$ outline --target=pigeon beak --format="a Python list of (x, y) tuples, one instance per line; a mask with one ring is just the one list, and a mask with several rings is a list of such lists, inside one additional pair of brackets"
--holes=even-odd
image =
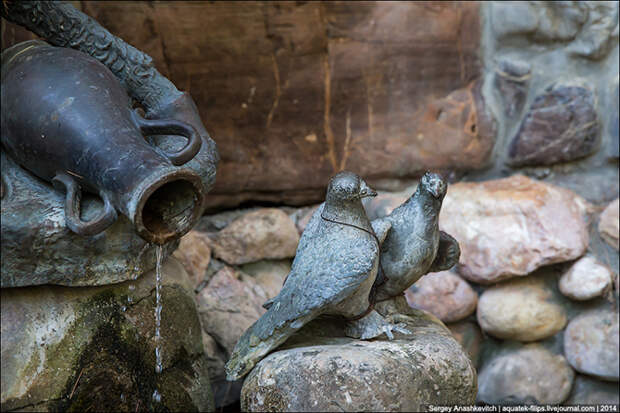
[(371, 188), (363, 181), (362, 180), (360, 187), (360, 198), (371, 197), (377, 196), (377, 192), (375, 191)]

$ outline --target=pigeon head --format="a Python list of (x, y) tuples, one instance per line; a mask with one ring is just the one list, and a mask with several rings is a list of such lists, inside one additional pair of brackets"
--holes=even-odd
[(365, 197), (372, 197), (378, 194), (372, 189), (357, 175), (351, 172), (346, 171), (342, 171), (331, 178), (327, 191), (327, 200), (340, 201), (347, 201), (358, 200)]
[(447, 185), (444, 179), (439, 174), (428, 172), (426, 172), (422, 178), (420, 182), (420, 188), (425, 191), (431, 194), (436, 199), (442, 200), (445, 195), (447, 191)]

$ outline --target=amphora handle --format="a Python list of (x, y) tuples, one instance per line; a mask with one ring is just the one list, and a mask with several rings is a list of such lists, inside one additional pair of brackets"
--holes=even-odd
[(185, 122), (173, 119), (147, 119), (141, 116), (137, 109), (132, 112), (134, 120), (144, 135), (178, 135), (186, 137), (188, 141), (184, 147), (178, 151), (173, 153), (164, 152), (173, 165), (178, 166), (185, 164), (194, 158), (201, 148), (202, 140), (196, 129), (191, 125)]
[(109, 196), (102, 190), (99, 194), (104, 203), (103, 210), (95, 217), (88, 221), (82, 221), (80, 217), (81, 205), (81, 188), (74, 178), (66, 173), (58, 173), (52, 180), (55, 186), (64, 185), (66, 190), (65, 209), (65, 219), (67, 227), (76, 234), (83, 235), (95, 235), (105, 230), (117, 220), (117, 213), (110, 200)]

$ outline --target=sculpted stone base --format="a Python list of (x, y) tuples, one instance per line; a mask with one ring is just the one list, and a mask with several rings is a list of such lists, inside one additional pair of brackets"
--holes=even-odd
[[(0, 284), (2, 288), (47, 284), (54, 284), (70, 286), (88, 286), (109, 284), (130, 280), (155, 267), (155, 245), (149, 245), (136, 234), (131, 222), (124, 216), (119, 214), (117, 221), (102, 233), (91, 236), (81, 236), (70, 231), (65, 225), (64, 204), (65, 194), (21, 168), (2, 151), (1, 156), (2, 175), (1, 226), (1, 259)], [(104, 203), (85, 193), (82, 202), (82, 218), (87, 221), (98, 213)], [(172, 253), (178, 245), (177, 241), (165, 245), (164, 258)]]
[(476, 398), (477, 379), (474, 367), (462, 348), (438, 319), (426, 312), (409, 308), (402, 297), (384, 304), (377, 310), (385, 314), (396, 312), (407, 315), (406, 326), (412, 335), (395, 334), (395, 339), (389, 342), (384, 336), (370, 341), (355, 340), (344, 336), (342, 320), (324, 318), (314, 320), (287, 341), (280, 349), (260, 361), (244, 382), (241, 397), (241, 410), (246, 411), (420, 411), (428, 404), (473, 404)]

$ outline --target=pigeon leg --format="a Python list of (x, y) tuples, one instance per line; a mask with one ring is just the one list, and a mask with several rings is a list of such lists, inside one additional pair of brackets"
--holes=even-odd
[(411, 334), (411, 332), (404, 328), (405, 324), (393, 324), (389, 322), (378, 313), (373, 310), (366, 316), (358, 320), (346, 322), (345, 334), (350, 337), (365, 340), (374, 338), (384, 334), (391, 340), (394, 338), (393, 332), (395, 331), (404, 334)]

